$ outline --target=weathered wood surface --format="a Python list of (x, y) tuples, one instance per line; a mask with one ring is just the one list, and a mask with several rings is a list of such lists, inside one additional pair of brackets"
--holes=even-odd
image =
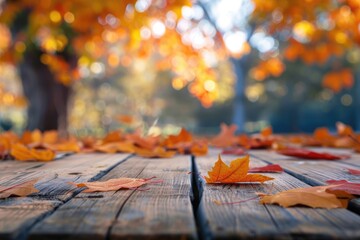
[(99, 178), (118, 164), (125, 160), (130, 155), (126, 154), (109, 155), (99, 154), (81, 154), (72, 156), (46, 163), (32, 162), (4, 161), (0, 162), (0, 186), (9, 186), (21, 183), (36, 178), (40, 180), (35, 186), (41, 191), (26, 198), (18, 198), (0, 199), (0, 239), (9, 239), (22, 238), (33, 225), (44, 217), (52, 212), (59, 206), (70, 199), (74, 194), (74, 187), (68, 184), (69, 181), (73, 181), (80, 180), (85, 181)]
[(155, 176), (163, 182), (156, 184), (147, 184), (148, 191), (130, 190), (99, 193), (81, 193), (63, 205), (53, 214), (35, 226), (30, 235), (30, 239), (90, 239), (112, 239), (145, 238), (172, 238), (177, 239), (196, 238), (196, 228), (190, 198), (190, 177), (189, 173), (191, 166), (189, 156), (181, 156), (171, 159), (143, 159), (136, 157), (131, 158), (115, 168), (100, 180), (123, 177), (149, 178)]
[[(274, 152), (263, 150), (253, 151), (251, 152), (252, 156), (256, 157), (270, 163), (279, 164), (290, 174), (308, 184), (313, 186), (322, 185), (326, 185), (326, 180), (347, 180), (347, 181), (360, 183), (360, 176), (350, 174), (347, 169), (351, 168), (360, 170), (360, 154), (356, 154), (349, 150), (339, 149), (315, 149), (320, 152), (323, 151), (340, 154), (347, 154), (352, 156), (348, 159), (334, 161), (322, 160), (304, 160), (280, 155)], [(360, 214), (360, 199), (353, 199), (350, 203), (350, 209)]]
[[(230, 185), (202, 184), (203, 190), (199, 208), (197, 214), (197, 218), (201, 223), (203, 237), (222, 238), (233, 238), (237, 237), (246, 238), (287, 238), (292, 237), (315, 238), (360, 238), (360, 230), (358, 227), (360, 223), (360, 217), (354, 213), (344, 209), (327, 210), (323, 209), (314, 209), (303, 207), (284, 208), (274, 205), (263, 205), (259, 204), (258, 200), (246, 201), (239, 204), (229, 205), (216, 205), (213, 201), (219, 201), (223, 203), (232, 202), (255, 198), (257, 192), (275, 192), (300, 187), (307, 187), (308, 185), (286, 173), (280, 174), (267, 174), (273, 176), (276, 180), (263, 184), (234, 184)], [(196, 164), (201, 175), (206, 175), (208, 170), (210, 170), (217, 158), (217, 153), (215, 152), (206, 157), (196, 158)], [(265, 165), (267, 164), (252, 157), (251, 162), (253, 166), (260, 165)], [(226, 162), (235, 157), (223, 156)]]

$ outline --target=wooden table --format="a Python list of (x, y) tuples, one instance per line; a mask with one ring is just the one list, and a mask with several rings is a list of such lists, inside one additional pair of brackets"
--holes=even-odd
[[(266, 150), (250, 151), (251, 159), (251, 166), (261, 166), (271, 163), (278, 163), (287, 171), (283, 174), (267, 174), (274, 177), (274, 181), (264, 184), (206, 185), (202, 178), (213, 165), (220, 150), (211, 150), (207, 156), (203, 157), (178, 156), (170, 159), (147, 159), (125, 154), (80, 154), (68, 156), (48, 163), (34, 162), (0, 161), (0, 186), (17, 184), (35, 178), (41, 178), (36, 185), (40, 192), (24, 198), (12, 198), (0, 200), (0, 239), (117, 239), (140, 238), (165, 239), (174, 238), (179, 239), (248, 238), (319, 238), (360, 239), (360, 202), (356, 199), (351, 202), (349, 209), (314, 209), (303, 207), (284, 208), (274, 205), (261, 205), (257, 199), (233, 205), (217, 205), (213, 201), (232, 202), (256, 197), (256, 192), (278, 191), (298, 187), (305, 187), (311, 185), (324, 185), (327, 179), (344, 179), (360, 183), (360, 176), (349, 175), (344, 169), (351, 168), (360, 169), (360, 155), (353, 154), (351, 159), (339, 161), (320, 161), (298, 160), (280, 155)], [(157, 184), (148, 184), (148, 191), (130, 190), (121, 190), (116, 192), (84, 193), (67, 183), (71, 181), (76, 182), (102, 180), (123, 177), (149, 178), (154, 176), (164, 181)], [(236, 157), (227, 155), (222, 157), (226, 162)]]

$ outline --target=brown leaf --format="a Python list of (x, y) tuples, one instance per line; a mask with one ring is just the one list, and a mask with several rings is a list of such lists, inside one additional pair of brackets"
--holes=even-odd
[(220, 125), (221, 131), (211, 142), (213, 146), (221, 148), (226, 147), (234, 146), (238, 141), (238, 139), (235, 135), (236, 129), (237, 131), (237, 126), (234, 124), (233, 124), (229, 126), (223, 123)]
[(280, 192), (276, 194), (272, 195), (261, 194), (260, 197), (261, 197), (260, 202), (263, 204), (277, 204), (284, 207), (289, 207), (298, 205), (302, 205), (314, 208), (324, 208), (328, 209), (337, 208), (346, 208), (348, 201), (352, 196), (341, 194), (342, 197), (346, 196), (348, 197), (344, 199), (339, 199), (337, 195), (333, 193), (327, 191), (331, 186), (317, 186), (319, 187), (298, 188)]
[(0, 186), (0, 198), (7, 198), (11, 196), (16, 196), (23, 197), (29, 195), (33, 193), (39, 192), (39, 190), (34, 187), (34, 185), (38, 180), (39, 179), (35, 179), (28, 181), (18, 184), (11, 186), (5, 187), (7, 186)]
[(18, 143), (14, 145), (13, 145), (11, 149), (10, 153), (16, 160), (25, 161), (37, 160), (42, 161), (50, 161), (54, 159), (55, 157), (55, 153), (51, 150), (47, 149), (43, 150), (34, 149), (30, 149), (23, 145), (19, 143)]
[(125, 189), (136, 188), (141, 186), (149, 182), (149, 179), (127, 178), (118, 178), (116, 179), (112, 179), (102, 182), (98, 181), (94, 182), (88, 182), (78, 183), (70, 182), (70, 184), (74, 185), (81, 188), (82, 187), (86, 187), (89, 188), (83, 191), (83, 192), (87, 193), (94, 192), (99, 192), (116, 191), (121, 189)]
[(142, 157), (149, 158), (169, 158), (173, 157), (176, 153), (175, 151), (167, 151), (163, 148), (161, 147), (157, 147), (152, 150), (145, 149), (139, 148), (135, 148), (135, 153), (138, 155)]

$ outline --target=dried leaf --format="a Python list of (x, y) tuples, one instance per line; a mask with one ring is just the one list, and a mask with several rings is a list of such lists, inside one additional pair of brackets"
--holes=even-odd
[(208, 172), (208, 177), (204, 177), (207, 183), (226, 183), (249, 182), (263, 182), (268, 181), (273, 179), (273, 178), (265, 176), (258, 174), (248, 174), (249, 164), (249, 156), (247, 155), (241, 158), (238, 158), (232, 161), (229, 166), (224, 163), (219, 154), (218, 160), (213, 167), (211, 171)]
[(18, 143), (14, 145), (13, 145), (11, 149), (10, 153), (16, 160), (25, 161), (37, 160), (42, 161), (50, 161), (54, 159), (55, 157), (55, 153), (51, 150), (47, 149), (43, 150), (37, 149), (30, 149), (23, 145), (19, 143)]
[(176, 153), (175, 151), (167, 151), (163, 148), (161, 147), (157, 147), (152, 150), (137, 148), (135, 148), (135, 153), (140, 156), (142, 157), (149, 158), (169, 158), (173, 157)]
[(352, 196), (341, 194), (342, 197), (346, 196), (348, 198), (343, 199), (339, 199), (337, 195), (333, 193), (328, 192), (329, 186), (317, 186), (319, 187), (298, 188), (280, 192), (276, 194), (272, 195), (261, 194), (260, 197), (261, 197), (260, 202), (263, 204), (277, 204), (284, 207), (289, 207), (298, 205), (302, 205), (314, 208), (324, 208), (328, 209), (337, 208), (346, 208), (348, 201)]
[(18, 184), (11, 186), (0, 186), (0, 199), (3, 198), (7, 198), (11, 196), (16, 196), (23, 197), (29, 195), (33, 193), (39, 192), (39, 190), (34, 187), (34, 185), (38, 180), (39, 179), (34, 179), (29, 181), (28, 181)]
[(82, 187), (86, 187), (89, 188), (83, 191), (84, 193), (97, 192), (118, 191), (116, 190), (125, 189), (136, 188), (141, 186), (149, 182), (149, 179), (127, 178), (120, 178), (116, 179), (112, 179), (102, 182), (98, 181), (94, 182), (88, 182), (78, 183), (70, 182), (70, 184), (74, 185), (81, 188)]
[(277, 151), (277, 153), (284, 155), (295, 157), (303, 159), (322, 160), (339, 160), (346, 159), (350, 157), (349, 155), (337, 155), (330, 153), (322, 152), (320, 153), (315, 151), (311, 151), (306, 149), (300, 148), (289, 148), (291, 147), (283, 149)]
[(277, 164), (272, 164), (274, 165), (269, 165), (261, 167), (250, 168), (248, 172), (255, 173), (259, 172), (262, 173), (282, 173), (284, 170), (281, 166)]
[(353, 175), (360, 175), (360, 170), (352, 169), (346, 169), (349, 171), (347, 172)]
[(343, 191), (347, 193), (356, 195), (360, 195), (360, 183), (355, 183), (349, 182), (345, 180), (329, 180), (325, 182), (328, 184), (335, 185), (333, 186), (329, 186), (328, 190), (329, 189), (333, 191)]
[(118, 142), (123, 140), (121, 131), (113, 131), (109, 133), (104, 137), (104, 139), (102, 141), (103, 144), (108, 143), (114, 142)]
[(180, 143), (187, 143), (192, 141), (192, 136), (186, 129), (182, 128), (178, 135), (169, 135), (165, 140), (163, 144), (165, 146), (172, 149), (174, 146)]
[(238, 140), (236, 136), (235, 135), (236, 129), (237, 131), (237, 126), (234, 124), (227, 126), (226, 124), (222, 123), (220, 127), (221, 128), (221, 132), (212, 140), (212, 145), (220, 148), (234, 146), (237, 142)]
[(230, 148), (226, 148), (222, 150), (221, 154), (226, 155), (242, 155), (246, 154), (246, 152), (243, 148), (237, 147), (234, 147)]

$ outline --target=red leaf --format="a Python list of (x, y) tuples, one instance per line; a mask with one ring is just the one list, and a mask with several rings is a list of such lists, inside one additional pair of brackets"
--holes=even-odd
[(352, 169), (346, 169), (349, 171), (347, 172), (353, 175), (360, 175), (360, 170)]
[(261, 167), (250, 168), (248, 172), (255, 173), (282, 173), (284, 171), (282, 167), (280, 165), (276, 164), (272, 165), (269, 165)]
[(345, 180), (329, 180), (325, 183), (332, 185), (337, 185), (337, 186), (329, 188), (329, 190), (335, 191), (336, 190), (343, 191), (347, 193), (356, 195), (360, 195), (360, 183), (355, 183), (349, 182)]
[(311, 151), (306, 149), (300, 148), (285, 148), (287, 149), (282, 149), (277, 151), (277, 153), (284, 155), (300, 158), (305, 159), (314, 159), (331, 160), (338, 160), (345, 159), (351, 157), (348, 155), (336, 155), (331, 153), (321, 152)]
[(243, 155), (247, 152), (243, 149), (241, 148), (237, 148), (233, 147), (235, 148), (226, 148), (222, 150), (221, 154), (228, 155)]

